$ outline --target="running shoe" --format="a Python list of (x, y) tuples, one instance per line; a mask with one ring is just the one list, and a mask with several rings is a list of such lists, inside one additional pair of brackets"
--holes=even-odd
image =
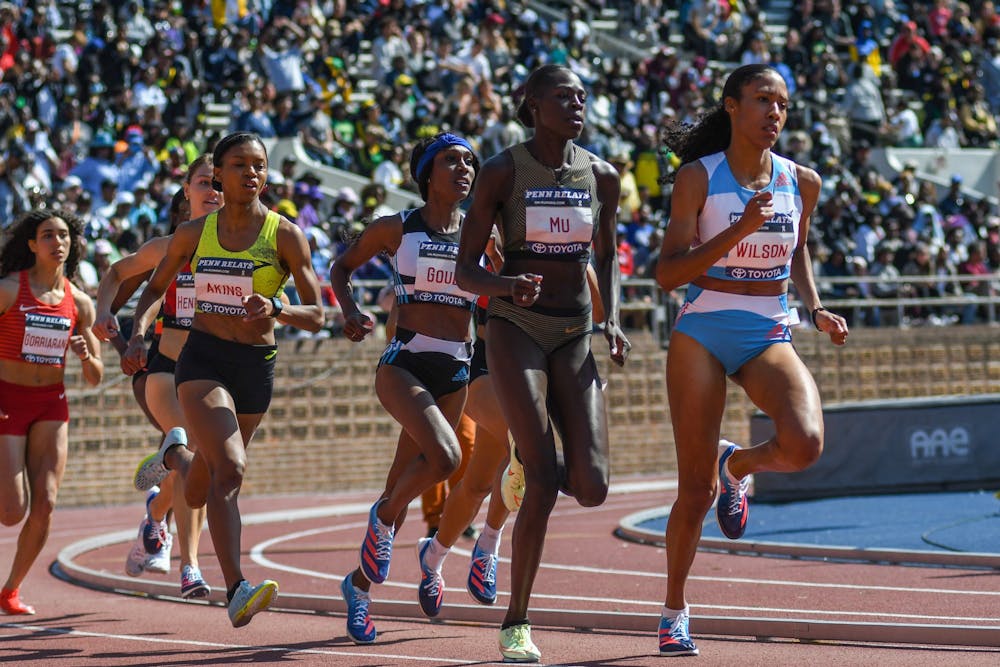
[(234, 628), (242, 627), (248, 624), (254, 615), (267, 609), (278, 595), (278, 584), (271, 580), (266, 580), (256, 586), (251, 586), (249, 582), (242, 580), (228, 605), (228, 615)]
[(673, 620), (661, 616), (659, 627), (659, 651), (661, 656), (697, 656), (699, 652), (689, 633), (689, 614), (686, 609)]
[(374, 643), (377, 635), (376, 629), (369, 614), (369, 609), (371, 598), (369, 593), (355, 587), (352, 581), (353, 573), (349, 573), (343, 580), (340, 587), (342, 594), (347, 606), (347, 633), (355, 644), (369, 644)]
[(164, 438), (158, 451), (144, 458), (138, 466), (134, 474), (134, 485), (137, 490), (145, 491), (160, 483), (170, 471), (165, 467), (164, 458), (167, 451), (174, 446), (187, 444), (187, 438), (185, 430), (179, 426), (168, 431)]
[(496, 588), (496, 571), (498, 558), (496, 554), (481, 550), (477, 540), (472, 552), (470, 570), (467, 582), (467, 589), (472, 597), (481, 604), (492, 605), (496, 602), (497, 593)]
[(157, 521), (152, 518), (150, 510), (150, 504), (159, 494), (159, 487), (155, 486), (148, 491), (146, 502), (146, 516), (142, 524), (142, 540), (148, 554), (156, 554), (162, 549), (169, 531), (166, 520)]
[(499, 648), (505, 662), (526, 663), (540, 662), (541, 656), (540, 651), (532, 641), (530, 624), (524, 623), (500, 630), (499, 641)]
[(735, 483), (731, 480), (726, 472), (726, 464), (732, 455), (739, 447), (732, 443), (721, 439), (719, 447), (720, 454), (719, 461), (719, 494), (717, 502), (717, 518), (722, 533), (729, 539), (739, 539), (744, 534), (749, 514), (749, 505), (747, 496), (750, 480), (749, 475)]
[(210, 593), (211, 589), (204, 580), (200, 571), (197, 567), (190, 565), (183, 565), (181, 572), (181, 594), (184, 599), (194, 599), (207, 597)]
[(368, 526), (360, 552), (360, 564), (363, 573), (372, 583), (382, 584), (388, 576), (392, 552), (394, 536), (394, 526), (386, 526), (377, 517), (377, 509), (385, 499), (381, 499), (370, 508)]
[(6, 615), (34, 615), (36, 612), (34, 607), (23, 603), (19, 597), (19, 588), (15, 589), (5, 589), (0, 589), (0, 608)]
[(166, 533), (163, 545), (160, 550), (153, 554), (147, 554), (145, 566), (146, 571), (157, 574), (168, 574), (170, 566), (170, 553), (172, 548), (173, 538), (170, 533)]
[(143, 572), (149, 555), (146, 551), (142, 537), (144, 526), (140, 525), (139, 531), (126, 558), (125, 569), (126, 574), (132, 577), (139, 577)]
[(523, 466), (514, 453), (512, 447), (510, 461), (503, 474), (503, 478), (501, 482), (501, 496), (504, 504), (509, 512), (516, 512), (520, 507), (525, 491), (525, 481), (524, 477)]
[(439, 613), (443, 602), (444, 584), (442, 575), (434, 569), (426, 566), (424, 562), (424, 556), (434, 539), (422, 538), (417, 541), (416, 548), (421, 575), (421, 579), (418, 588), (418, 598), (421, 609), (427, 617), (436, 617)]

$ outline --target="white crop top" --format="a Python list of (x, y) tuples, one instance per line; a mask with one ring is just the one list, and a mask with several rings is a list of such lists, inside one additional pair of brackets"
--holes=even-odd
[(470, 310), (474, 308), (477, 296), (460, 288), (456, 283), (455, 270), (460, 232), (445, 234), (433, 231), (427, 227), (418, 209), (401, 211), (403, 222), (403, 233), (400, 245), (391, 260), (395, 295), (400, 305), (417, 302), (450, 305)]
[[(789, 278), (791, 259), (797, 245), (802, 206), (795, 163), (772, 152), (772, 178), (766, 187), (773, 195), (774, 217), (738, 243), (706, 272), (709, 277), (738, 281), (780, 280)], [(724, 153), (720, 152), (699, 159), (708, 173), (708, 191), (705, 203), (698, 219), (697, 235), (693, 247), (706, 242), (740, 220), (746, 205), (755, 192), (738, 184), (730, 169)]]

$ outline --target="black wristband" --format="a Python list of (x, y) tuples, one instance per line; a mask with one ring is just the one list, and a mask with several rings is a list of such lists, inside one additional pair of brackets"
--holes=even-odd
[(283, 303), (281, 300), (280, 296), (275, 296), (270, 299), (272, 306), (273, 311), (270, 316), (272, 318), (277, 318), (281, 313), (283, 309)]
[(817, 331), (822, 331), (818, 326), (816, 319), (816, 314), (820, 311), (824, 311), (828, 310), (821, 306), (820, 306), (813, 309), (811, 313), (811, 320), (813, 324)]

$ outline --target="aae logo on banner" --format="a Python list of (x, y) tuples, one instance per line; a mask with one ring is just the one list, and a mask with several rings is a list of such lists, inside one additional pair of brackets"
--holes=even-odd
[(949, 430), (941, 427), (927, 430), (919, 429), (912, 432), (909, 440), (911, 460), (916, 464), (937, 463), (954, 463), (965, 462), (971, 455), (971, 438), (968, 430), (960, 425)]

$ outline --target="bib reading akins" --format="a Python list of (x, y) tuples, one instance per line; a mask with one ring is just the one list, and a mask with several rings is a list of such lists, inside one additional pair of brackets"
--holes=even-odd
[(195, 275), (195, 293), (197, 310), (207, 313), (235, 316), (245, 315), (242, 298), (253, 293), (253, 281), (254, 261), (249, 259), (202, 257), (198, 259)]
[(62, 363), (69, 340), (71, 322), (69, 318), (45, 315), (28, 312), (25, 316), (25, 325), (21, 353), (22, 359), (27, 362), (40, 364), (57, 365)]
[(426, 303), (435, 303), (463, 307), (475, 299), (474, 295), (458, 287), (455, 277), (455, 261), (458, 250), (457, 244), (437, 241), (422, 241), (419, 247), (413, 293), (415, 301)]
[(525, 239), (527, 247), (534, 253), (557, 255), (582, 253), (588, 250), (593, 238), (593, 211), (591, 205), (591, 193), (585, 189), (544, 188), (525, 190)]

